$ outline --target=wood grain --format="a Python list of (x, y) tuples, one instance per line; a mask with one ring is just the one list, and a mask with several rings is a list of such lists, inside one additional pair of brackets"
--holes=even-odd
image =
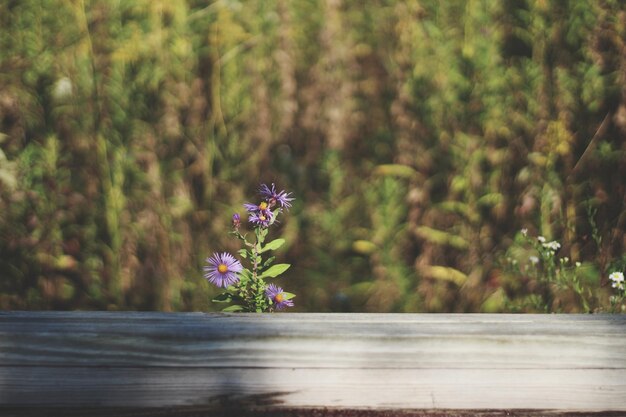
[(580, 412), (623, 411), (626, 416), (626, 315), (478, 315), (310, 314), (237, 315), (190, 313), (4, 312), (0, 314), (0, 407), (218, 407), (241, 405), (281, 409), (326, 407), (343, 409), (418, 410), (513, 410), (517, 409)]

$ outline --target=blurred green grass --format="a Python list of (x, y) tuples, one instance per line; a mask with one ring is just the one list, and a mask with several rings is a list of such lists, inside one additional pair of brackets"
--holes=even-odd
[[(237, 242), (227, 236), (231, 215), (252, 199), (259, 182), (274, 182), (298, 198), (275, 232), (288, 240), (277, 256), (294, 265), (284, 279), (297, 298), (295, 311), (452, 312), (537, 311), (523, 300), (539, 294), (533, 280), (506, 267), (521, 245), (515, 237), (522, 228), (562, 243), (557, 256), (586, 264), (583, 286), (592, 293), (590, 311), (607, 311), (611, 292), (607, 274), (625, 268), (626, 186), (626, 10), (621, 2), (482, 0), (439, 2), (272, 0), (167, 1), (163, 0), (94, 1), (30, 0), (0, 3), (0, 309), (125, 309), (179, 311), (218, 309), (208, 302), (216, 292), (201, 278), (204, 259), (215, 250), (236, 250)], [(571, 288), (542, 287), (553, 311), (578, 312), (587, 310)]]

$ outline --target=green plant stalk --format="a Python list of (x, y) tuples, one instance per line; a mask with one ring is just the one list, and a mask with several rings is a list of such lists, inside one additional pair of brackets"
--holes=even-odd
[(254, 299), (254, 311), (261, 312), (261, 309), (259, 297), (260, 288), (261, 286), (259, 282), (258, 267), (260, 259), (259, 250), (260, 243), (258, 229), (254, 231), (257, 236), (257, 240), (254, 246), (253, 251), (253, 268), (252, 272), (253, 280), (253, 288), (255, 296)]
[(259, 274), (259, 268), (262, 260), (261, 253), (263, 250), (263, 245), (267, 231), (267, 230), (260, 227), (255, 228), (256, 243), (253, 248), (253, 263), (252, 267), (254, 298), (254, 311), (258, 312), (262, 312), (263, 308), (264, 294), (264, 290), (265, 286)]
[(265, 296), (264, 292), (265, 286), (263, 281), (260, 277), (259, 269), (262, 264), (262, 258), (261, 253), (263, 250), (263, 244), (267, 231), (264, 232), (261, 228), (255, 228), (255, 244), (251, 243), (238, 231), (231, 232), (249, 248), (247, 252), (247, 257), (251, 263), (252, 268), (251, 273), (251, 279), (252, 283), (249, 290), (247, 286), (240, 290), (240, 295), (244, 300), (249, 300), (246, 304), (246, 311), (251, 312), (263, 312), (263, 304)]

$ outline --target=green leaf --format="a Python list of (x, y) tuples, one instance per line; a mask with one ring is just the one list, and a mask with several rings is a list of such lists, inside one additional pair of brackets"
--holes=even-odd
[(238, 253), (243, 259), (247, 259), (248, 255), (248, 253), (247, 249), (240, 249), (238, 252)]
[(378, 249), (377, 245), (372, 242), (365, 240), (355, 240), (352, 245), (352, 249), (357, 253), (364, 255), (369, 255), (373, 253)]
[(260, 275), (259, 278), (275, 277), (281, 274), (287, 270), (292, 265), (288, 264), (277, 264), (271, 267)]
[(419, 226), (414, 230), (417, 236), (426, 240), (431, 243), (443, 246), (449, 246), (461, 250), (466, 250), (470, 246), (468, 241), (462, 237), (445, 231), (438, 230), (425, 226)]
[(504, 196), (502, 194), (498, 193), (489, 193), (485, 195), (484, 195), (478, 199), (477, 203), (478, 205), (487, 206), (494, 206), (500, 203), (504, 200)]
[(242, 311), (244, 308), (242, 306), (238, 305), (233, 305), (223, 309), (222, 312), (235, 312)]
[(416, 170), (409, 166), (398, 164), (385, 164), (379, 165), (374, 169), (374, 174), (382, 176), (393, 176), (401, 178), (413, 178), (420, 175)]
[(297, 296), (296, 295), (292, 293), (287, 292), (283, 292), (283, 298), (288, 300), (293, 298)]
[(280, 238), (272, 241), (266, 244), (260, 251), (260, 253), (262, 253), (271, 250), (275, 250), (279, 248), (285, 243), (285, 239)]
[(232, 300), (232, 294), (228, 293), (222, 293), (212, 299), (212, 302), (221, 303), (231, 302)]
[(275, 259), (274, 255), (265, 261), (261, 267), (261, 269), (264, 269), (271, 265), (271, 264)]
[(464, 284), (467, 281), (468, 277), (466, 274), (454, 268), (442, 266), (429, 266), (425, 274), (431, 278), (439, 280), (452, 282), (460, 286)]

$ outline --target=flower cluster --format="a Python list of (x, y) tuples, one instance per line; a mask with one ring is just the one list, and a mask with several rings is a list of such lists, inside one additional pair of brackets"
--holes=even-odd
[(552, 242), (542, 243), (542, 245), (543, 247), (552, 251), (552, 252), (556, 252), (561, 246), (557, 241), (550, 241)]
[(568, 256), (557, 257), (557, 253), (561, 248), (561, 244), (557, 240), (550, 241), (541, 235), (534, 237), (529, 234), (528, 229), (521, 229), (520, 233), (523, 238), (521, 242), (522, 245), (518, 254), (524, 254), (526, 260), (520, 260), (519, 266), (515, 259), (511, 259), (508, 266), (514, 274), (519, 275), (527, 284), (528, 294), (520, 301), (525, 308), (529, 307), (538, 311), (553, 311), (555, 304), (555, 294), (566, 289), (572, 290), (578, 295), (585, 311), (589, 311), (588, 296), (580, 282), (584, 272), (581, 268), (581, 262), (572, 263)]
[[(245, 203), (243, 207), (247, 210), (249, 217), (249, 222), (256, 226), (260, 227), (267, 228), (273, 224), (280, 209), (286, 208), (287, 209), (291, 207), (291, 203), (294, 199), (291, 194), (284, 191), (277, 192), (275, 185), (272, 182), (271, 187), (262, 183), (259, 189), (259, 193), (263, 200), (259, 204)], [(279, 206), (278, 211), (271, 211), (275, 206)]]
[[(557, 251), (561, 248), (561, 244), (557, 241), (548, 241), (545, 237), (540, 235), (535, 238), (530, 237), (527, 229), (522, 229), (521, 234), (527, 243), (529, 243), (535, 252), (527, 257), (531, 268), (534, 272), (540, 274), (537, 278), (544, 282), (549, 281), (554, 281), (558, 276), (562, 270), (566, 269), (570, 258), (565, 257), (558, 259), (555, 256)], [(528, 272), (528, 265), (526, 269)]]
[[(543, 236), (539, 236), (538, 235), (537, 240), (541, 245), (542, 248), (546, 249), (549, 253), (550, 255), (554, 255), (560, 248), (561, 246), (559, 242), (555, 241), (546, 242), (546, 238)], [(527, 230), (525, 234), (523, 228), (522, 233), (525, 236), (527, 236)]]
[(611, 307), (611, 312), (625, 311), (625, 307), (623, 303), (626, 298), (626, 289), (624, 273), (619, 271), (615, 271), (609, 274), (609, 279), (611, 283), (612, 288), (616, 291), (616, 294), (610, 297)]
[(228, 253), (217, 253), (206, 259), (207, 264), (204, 268), (204, 277), (211, 283), (227, 290), (212, 301), (217, 302), (234, 303), (222, 311), (236, 311), (259, 312), (281, 310), (287, 307), (293, 307), (294, 294), (286, 292), (274, 284), (266, 284), (265, 279), (278, 277), (289, 268), (290, 264), (273, 264), (275, 257), (263, 259), (263, 255), (271, 250), (276, 250), (285, 243), (285, 239), (276, 239), (266, 243), (268, 228), (274, 224), (282, 211), (290, 208), (294, 199), (291, 194), (284, 191), (277, 191), (275, 184), (267, 185), (262, 183), (258, 191), (262, 200), (257, 204), (245, 203), (244, 207), (248, 215), (248, 221), (254, 228), (255, 242), (249, 242), (246, 235), (241, 235), (241, 217), (237, 212), (232, 217), (232, 232), (245, 246), (237, 253), (250, 264), (250, 268), (246, 268), (232, 255)]

